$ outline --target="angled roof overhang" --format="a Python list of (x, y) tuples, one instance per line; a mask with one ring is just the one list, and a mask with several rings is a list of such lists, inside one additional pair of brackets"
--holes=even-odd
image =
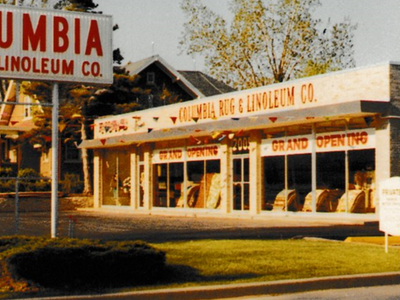
[(202, 124), (194, 124), (186, 126), (179, 126), (145, 132), (128, 134), (106, 138), (101, 138), (90, 140), (85, 140), (80, 144), (79, 148), (104, 148), (125, 146), (135, 144), (140, 144), (148, 142), (153, 142), (204, 136), (212, 136), (216, 132), (226, 133), (229, 132), (238, 132), (244, 130), (254, 130), (258, 129), (267, 130), (272, 130), (276, 128), (286, 127), (324, 122), (328, 119), (332, 121), (342, 119), (347, 119), (376, 116), (384, 116), (388, 109), (389, 103), (358, 100), (339, 105), (330, 105), (321, 107), (275, 113), (257, 115), (239, 118), (233, 118), (222, 120), (217, 120)]
[(377, 118), (386, 117), (393, 113), (392, 108), (393, 89), (391, 79), (396, 69), (390, 64), (383, 64), (365, 68), (353, 69), (300, 79), (242, 91), (233, 92), (131, 113), (122, 115), (105, 117), (96, 120), (94, 125), (94, 140), (84, 141), (80, 146), (87, 148), (101, 148), (186, 138), (192, 136), (214, 135), (213, 132), (228, 131), (233, 132), (237, 131), (263, 129), (270, 130), (299, 125), (317, 123), (337, 119), (352, 119), (373, 116)]

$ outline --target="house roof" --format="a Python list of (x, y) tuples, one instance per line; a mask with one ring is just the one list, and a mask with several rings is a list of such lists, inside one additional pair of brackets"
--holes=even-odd
[(154, 63), (173, 80), (178, 82), (180, 86), (195, 98), (200, 98), (234, 91), (236, 90), (199, 71), (178, 71), (167, 63), (163, 58), (158, 55), (155, 55), (136, 62), (129, 62), (124, 68), (132, 75), (138, 75), (145, 69)]
[[(18, 105), (23, 105), (24, 102), (23, 97), (19, 97), (19, 101), (17, 103), (16, 88), (16, 82), (12, 79), (9, 84), (4, 98), (0, 107), (0, 134), (6, 134), (13, 135), (19, 132), (25, 132), (30, 130), (35, 127), (33, 120), (30, 118), (26, 119), (20, 116), (16, 116), (15, 114), (18, 114), (18, 109), (15, 107)], [(21, 96), (21, 90), (20, 93)]]
[(222, 82), (217, 80), (210, 76), (202, 72), (198, 71), (177, 71), (182, 75), (190, 82), (198, 88), (206, 97), (221, 94), (232, 92), (236, 90)]
[[(8, 125), (10, 121), (11, 117), (11, 115), (14, 109), (14, 105), (5, 105), (3, 104), (0, 109), (0, 125)], [(6, 92), (5, 97), (3, 100), (4, 103), (11, 102), (15, 102), (16, 99), (15, 94), (15, 82), (12, 80), (9, 85)]]

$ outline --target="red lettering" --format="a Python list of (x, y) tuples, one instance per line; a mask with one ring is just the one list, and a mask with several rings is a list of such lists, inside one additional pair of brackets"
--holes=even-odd
[(91, 55), (92, 49), (96, 50), (97, 55), (99, 56), (103, 56), (103, 52), (101, 43), (99, 30), (97, 21), (95, 20), (91, 20), (88, 35), (85, 53), (85, 55)]
[(65, 75), (73, 75), (74, 73), (74, 62), (73, 60), (69, 61), (63, 60), (62, 63), (62, 74)]
[(277, 143), (279, 143), (278, 149), (280, 150), (278, 151), (284, 151), (284, 142), (285, 141), (281, 140)]
[(324, 136), (324, 147), (326, 148), (330, 142), (330, 136)]
[(294, 148), (293, 141), (290, 139), (288, 139), (287, 142), (287, 149), (286, 149), (287, 151), (294, 150)]
[(16, 71), (19, 72), (20, 70), (20, 61), (21, 59), (18, 55), (17, 57), (13, 56), (11, 58), (11, 69), (12, 71)]
[(69, 28), (67, 20), (63, 17), (55, 16), (53, 22), (53, 48), (54, 52), (66, 52), (69, 46), (68, 32)]
[(41, 61), (41, 65), (42, 73), (47, 74), (49, 73), (48, 66), (49, 59), (47, 58), (43, 58)]
[(51, 72), (54, 74), (58, 74), (60, 71), (60, 60), (53, 60), (55, 59), (51, 60)]
[(0, 47), (3, 48), (8, 48), (12, 45), (13, 39), (13, 26), (12, 24), (13, 20), (13, 16), (12, 12), (7, 12), (7, 16), (6, 33), (6, 40), (3, 40), (3, 12), (0, 12), (0, 24), (1, 28), (0, 33)]
[(26, 51), (30, 50), (29, 49), (29, 43), (31, 46), (32, 50), (36, 51), (39, 45), (40, 47), (40, 51), (45, 52), (46, 50), (46, 15), (40, 15), (37, 25), (36, 30), (34, 30), (29, 14), (25, 13), (23, 16), (23, 34), (22, 49)]
[(272, 148), (274, 152), (277, 151), (278, 147), (277, 146), (277, 141), (275, 140), (273, 141), (272, 142)]
[(318, 148), (322, 148), (323, 146), (323, 137), (319, 136), (318, 136), (316, 140), (316, 143)]
[(41, 71), (37, 66), (37, 60), (35, 56), (32, 60), (33, 66), (32, 72), (35, 73), (40, 73)]
[(89, 76), (90, 74), (90, 72), (87, 67), (91, 64), (87, 61), (84, 61), (82, 64), (82, 74), (85, 76)]
[(274, 103), (273, 107), (275, 108), (279, 107), (279, 90), (275, 90), (274, 93)]
[(80, 31), (81, 33), (80, 19), (75, 19), (75, 46), (74, 51), (75, 49), (75, 54), (80, 54), (81, 48)]
[(21, 61), (21, 67), (24, 72), (29, 72), (31, 67), (31, 62), (29, 57), (23, 57)]
[(164, 151), (160, 151), (159, 154), (160, 160), (164, 160), (167, 159), (168, 155), (167, 157), (167, 151), (163, 150)]
[(368, 142), (368, 133), (364, 131), (362, 132), (361, 133), (361, 137), (360, 135), (361, 143), (363, 144), (367, 144)]

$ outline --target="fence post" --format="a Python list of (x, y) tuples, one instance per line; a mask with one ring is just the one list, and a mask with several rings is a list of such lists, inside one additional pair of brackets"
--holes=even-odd
[(71, 216), (69, 216), (69, 220), (68, 235), (69, 238), (74, 238), (75, 236), (75, 228), (76, 220)]
[(18, 178), (16, 178), (15, 185), (15, 234), (18, 235), (19, 229), (19, 182)]

